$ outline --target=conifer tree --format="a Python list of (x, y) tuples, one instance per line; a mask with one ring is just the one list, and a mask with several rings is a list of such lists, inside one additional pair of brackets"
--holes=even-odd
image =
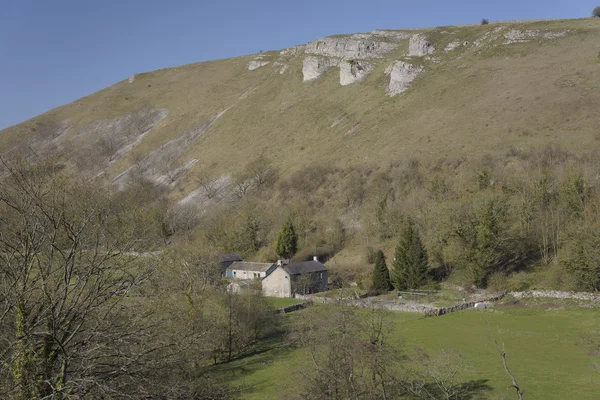
[(391, 283), (390, 275), (386, 263), (385, 256), (381, 250), (378, 250), (375, 256), (375, 265), (372, 276), (373, 282), (373, 290), (379, 292), (385, 292), (390, 291), (393, 287)]
[(424, 285), (427, 279), (428, 263), (428, 258), (426, 250), (417, 231), (412, 222), (409, 222), (403, 233), (401, 240), (395, 251), (395, 259), (393, 263), (393, 273), (392, 275), (393, 283), (397, 290), (416, 289)]
[(277, 254), (281, 257), (285, 259), (291, 259), (297, 250), (297, 236), (292, 222), (289, 218), (282, 226), (276, 241), (275, 248)]

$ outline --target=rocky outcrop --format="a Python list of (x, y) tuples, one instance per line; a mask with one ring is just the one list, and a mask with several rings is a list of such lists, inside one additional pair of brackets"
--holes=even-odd
[(462, 42), (457, 40), (456, 41), (450, 42), (446, 47), (444, 50), (447, 52), (454, 50), (462, 46), (468, 46), (470, 42), (466, 41)]
[(339, 61), (337, 60), (325, 57), (321, 57), (309, 56), (304, 59), (303, 64), (303, 70), (302, 70), (304, 82), (311, 81), (319, 77), (326, 71), (330, 68), (339, 64)]
[(409, 56), (422, 56), (433, 53), (435, 49), (433, 45), (427, 38), (427, 37), (421, 34), (417, 34), (410, 37), (409, 48)]
[(394, 96), (405, 91), (416, 78), (419, 74), (423, 72), (424, 68), (420, 66), (416, 66), (402, 61), (397, 61), (386, 69), (386, 73), (390, 75), (390, 80), (387, 93), (390, 97)]
[(363, 36), (354, 35), (347, 37), (338, 38), (328, 37), (324, 38), (308, 43), (304, 52), (308, 54), (347, 59), (362, 59), (381, 58), (397, 48), (398, 44), (372, 37), (374, 35), (362, 34), (358, 34)]
[(351, 61), (342, 61), (339, 63), (340, 73), (340, 84), (344, 86), (361, 81), (373, 68), (372, 64), (362, 61), (353, 60)]
[(483, 36), (477, 39), (473, 42), (473, 47), (478, 47), (487, 42), (489, 42), (497, 38), (498, 34), (505, 28), (501, 26), (499, 26), (490, 31), (486, 32)]
[(248, 70), (252, 71), (257, 69), (268, 64), (269, 64), (269, 62), (260, 60), (252, 60), (248, 65)]
[(510, 44), (523, 42), (527, 42), (537, 38), (546, 39), (553, 39), (566, 36), (568, 31), (552, 31), (530, 30), (522, 30), (512, 29), (504, 35), (505, 40), (503, 44)]
[(297, 55), (305, 49), (305, 46), (303, 45), (299, 45), (301, 46), (297, 46), (281, 50), (280, 53), (281, 56), (295, 56)]

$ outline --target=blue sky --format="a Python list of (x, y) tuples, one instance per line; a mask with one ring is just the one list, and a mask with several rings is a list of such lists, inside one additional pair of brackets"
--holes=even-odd
[(395, 29), (476, 23), (483, 17), (493, 20), (553, 18), (575, 18), (588, 16), (600, 0), (464, 0), (460, 1), (446, 0), (308, 0), (300, 1), (278, 0), (160, 0), (0, 0), (0, 129), (7, 127), (111, 85), (136, 73), (201, 61), (237, 56), (267, 50), (284, 48), (310, 41), (326, 35), (385, 29)]

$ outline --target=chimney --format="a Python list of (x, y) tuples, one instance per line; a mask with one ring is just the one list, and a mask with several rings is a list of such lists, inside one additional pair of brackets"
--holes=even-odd
[(282, 260), (278, 260), (277, 263), (278, 268), (280, 266), (282, 266)]
[(319, 261), (317, 256), (313, 256), (313, 261), (317, 261), (318, 262)]

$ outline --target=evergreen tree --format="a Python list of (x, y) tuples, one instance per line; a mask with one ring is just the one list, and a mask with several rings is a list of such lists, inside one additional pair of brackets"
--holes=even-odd
[(387, 267), (385, 257), (382, 251), (378, 250), (375, 256), (375, 265), (372, 276), (373, 282), (373, 290), (379, 292), (387, 292), (393, 288), (390, 277), (389, 271)]
[(285, 259), (291, 259), (297, 250), (297, 236), (292, 222), (289, 218), (282, 226), (276, 241), (275, 248), (277, 254), (281, 257)]
[(393, 263), (393, 283), (397, 290), (416, 289), (425, 284), (427, 279), (428, 263), (428, 256), (420, 237), (413, 224), (410, 221), (403, 233), (401, 240), (395, 251), (395, 259)]

